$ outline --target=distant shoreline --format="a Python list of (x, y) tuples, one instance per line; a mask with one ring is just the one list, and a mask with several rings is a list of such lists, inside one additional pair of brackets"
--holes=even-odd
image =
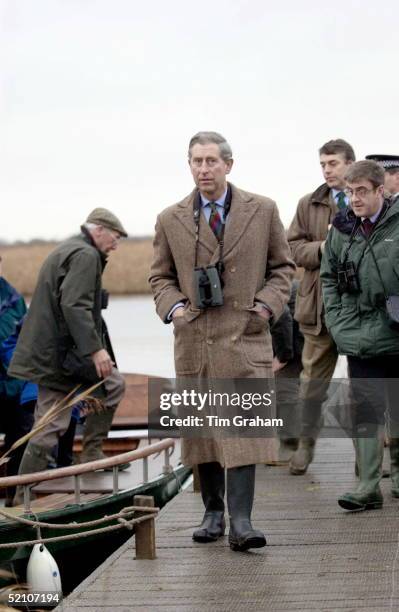
[[(110, 257), (104, 273), (103, 285), (112, 295), (145, 295), (150, 293), (150, 288), (148, 282), (153, 251), (152, 246), (152, 238), (138, 238), (131, 240), (127, 240), (121, 243), (117, 250)], [(19, 292), (26, 296), (31, 296), (34, 290), (41, 265), (50, 252), (57, 246), (57, 242), (49, 242), (35, 241), (29, 244), (0, 245), (0, 253), (2, 257), (2, 274)]]
[[(103, 276), (103, 286), (114, 296), (140, 295), (146, 295), (151, 293), (148, 280), (153, 253), (152, 238), (135, 239), (123, 241), (115, 252), (111, 254)], [(3, 275), (19, 292), (28, 297), (32, 295), (36, 285), (38, 273), (43, 262), (50, 252), (57, 246), (57, 242), (35, 242), (30, 244), (0, 245), (0, 253), (3, 259), (2, 263)], [(296, 277), (301, 278), (302, 270), (298, 267)]]

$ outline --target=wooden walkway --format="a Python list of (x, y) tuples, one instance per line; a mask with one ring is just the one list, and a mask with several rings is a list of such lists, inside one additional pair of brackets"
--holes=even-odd
[(383, 479), (382, 486), (385, 501), (383, 509), (359, 513), (346, 513), (337, 504), (337, 497), (355, 483), (353, 446), (349, 440), (321, 440), (318, 444), (316, 458), (306, 476), (290, 476), (286, 467), (257, 467), (257, 486), (253, 523), (265, 532), (269, 544), (266, 548), (244, 553), (230, 552), (226, 537), (214, 544), (194, 544), (191, 539), (193, 528), (200, 523), (203, 511), (200, 495), (193, 493), (191, 487), (179, 495), (163, 509), (156, 523), (158, 558), (154, 561), (134, 561), (134, 538), (130, 540), (80, 585), (57, 609), (70, 612), (129, 611), (153, 612), (244, 611), (315, 611), (377, 612), (399, 609), (399, 560), (398, 555), (399, 517), (399, 502), (390, 496), (390, 479)]

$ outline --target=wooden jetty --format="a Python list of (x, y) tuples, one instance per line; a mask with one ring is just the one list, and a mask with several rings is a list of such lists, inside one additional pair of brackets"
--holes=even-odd
[(346, 513), (337, 505), (337, 497), (355, 484), (353, 445), (348, 439), (323, 439), (318, 442), (316, 457), (305, 476), (290, 476), (287, 467), (258, 466), (256, 496), (253, 517), (253, 524), (265, 532), (269, 544), (265, 548), (243, 553), (231, 552), (226, 537), (215, 543), (197, 544), (191, 540), (192, 529), (201, 522), (203, 510), (200, 495), (189, 488), (179, 495), (162, 510), (156, 522), (156, 560), (135, 560), (134, 537), (118, 550), (63, 601), (57, 609), (70, 612), (129, 611), (153, 612), (244, 611), (311, 611), (379, 612), (399, 609), (399, 502), (390, 496), (390, 479), (383, 478), (384, 509), (357, 513)]

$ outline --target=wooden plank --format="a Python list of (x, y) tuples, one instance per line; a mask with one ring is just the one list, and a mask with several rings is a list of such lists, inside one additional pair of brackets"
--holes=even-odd
[[(35, 512), (64, 508), (67, 504), (71, 504), (75, 503), (75, 498), (73, 494), (49, 494), (51, 495), (44, 496), (38, 499), (32, 500), (31, 505), (31, 509)], [(95, 494), (81, 494), (81, 503), (82, 503), (96, 499), (101, 495)], [(23, 506), (15, 506), (11, 508), (7, 508), (7, 511), (16, 515), (25, 513)]]
[(156, 522), (157, 556), (156, 560), (133, 560), (131, 552), (132, 540), (118, 550), (74, 591), (63, 603), (63, 611), (115, 610), (176, 612), (206, 610), (227, 611), (314, 611), (378, 612), (399, 609), (398, 502), (390, 497), (390, 479), (383, 479), (382, 486), (385, 501), (383, 509), (361, 513), (346, 513), (337, 505), (337, 496), (355, 485), (353, 445), (349, 440), (323, 440), (318, 442), (315, 460), (306, 475), (295, 477), (290, 475), (287, 467), (258, 466), (253, 524), (265, 532), (269, 545), (265, 548), (243, 553), (231, 552), (226, 537), (212, 544), (196, 544), (191, 539), (192, 532), (202, 519), (203, 511), (201, 496), (190, 489), (179, 495), (162, 510)]
[[(113, 438), (109, 437), (102, 442), (102, 450), (106, 456), (112, 456), (137, 449), (140, 442), (140, 440), (133, 436), (128, 436), (122, 431), (118, 432), (114, 432)], [(76, 435), (74, 439), (73, 448), (73, 453), (78, 455), (82, 452), (83, 446), (83, 435)]]

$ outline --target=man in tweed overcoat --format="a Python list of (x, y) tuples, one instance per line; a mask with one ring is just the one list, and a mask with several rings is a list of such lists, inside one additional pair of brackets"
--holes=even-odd
[[(166, 209), (158, 216), (154, 244), (154, 256), (150, 279), (158, 314), (164, 323), (174, 322), (176, 377), (231, 379), (236, 378), (272, 378), (272, 346), (268, 320), (279, 318), (289, 297), (291, 281), (295, 269), (276, 204), (268, 198), (243, 191), (225, 180), (233, 165), (231, 147), (221, 135), (213, 132), (200, 132), (191, 139), (189, 146), (189, 165), (196, 187), (193, 192), (178, 203)], [(265, 462), (267, 457), (265, 440), (260, 438), (217, 437), (183, 439), (182, 460), (189, 465), (198, 465), (205, 514), (202, 526), (192, 534), (195, 541), (212, 542), (225, 533), (224, 513), (225, 469), (227, 467), (227, 498), (230, 521), (229, 541), (233, 550), (265, 546), (263, 533), (253, 530), (250, 520), (254, 493), (255, 464)], [(193, 273), (196, 257), (196, 225), (193, 212), (196, 200), (200, 209), (197, 251), (197, 266), (205, 266), (218, 263), (220, 255), (219, 241), (210, 225), (215, 208), (222, 221), (228, 209), (223, 240), (223, 306), (197, 308)]]

